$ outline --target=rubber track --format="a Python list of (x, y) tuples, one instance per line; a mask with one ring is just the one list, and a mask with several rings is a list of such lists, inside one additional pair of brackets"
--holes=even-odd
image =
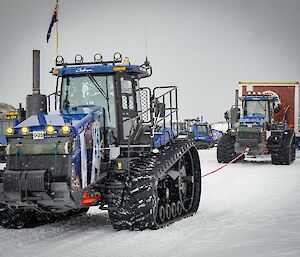
[[(193, 147), (196, 148), (192, 142), (182, 141), (178, 140), (163, 150), (157, 155), (153, 155), (139, 160), (131, 164), (130, 175), (126, 183), (126, 188), (124, 192), (122, 204), (115, 210), (109, 211), (110, 220), (114, 228), (118, 230), (124, 230), (122, 229), (133, 230), (156, 229), (164, 226), (181, 219), (193, 215), (197, 210), (199, 205), (201, 188), (196, 192), (197, 195), (195, 203), (189, 212), (176, 217), (161, 223), (157, 223), (156, 219), (157, 193), (156, 191), (159, 180), (163, 180), (166, 176), (167, 171), (186, 153)], [(201, 174), (199, 174), (199, 180), (201, 184)]]
[(284, 135), (281, 143), (276, 153), (272, 154), (271, 158), (272, 160), (272, 164), (279, 165), (289, 165), (295, 160), (296, 150), (295, 143), (295, 139), (294, 139), (290, 142), (289, 138), (290, 139), (289, 135)]

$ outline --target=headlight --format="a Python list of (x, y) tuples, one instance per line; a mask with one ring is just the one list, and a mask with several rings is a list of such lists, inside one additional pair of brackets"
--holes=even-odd
[(29, 128), (27, 127), (22, 127), (21, 131), (23, 135), (28, 135), (29, 133)]
[(70, 126), (66, 125), (64, 125), (61, 130), (62, 130), (62, 133), (66, 134), (70, 133)]
[(13, 135), (14, 133), (14, 128), (10, 127), (6, 128), (6, 134), (9, 135)]
[(56, 132), (54, 126), (47, 126), (46, 129), (47, 134), (54, 134)]

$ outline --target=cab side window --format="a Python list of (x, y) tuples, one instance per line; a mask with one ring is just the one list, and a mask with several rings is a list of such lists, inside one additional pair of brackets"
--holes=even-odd
[(121, 88), (122, 102), (122, 106), (123, 110), (129, 110), (133, 111), (135, 108), (133, 92), (133, 86), (131, 81), (130, 80), (126, 80), (123, 78), (121, 78)]

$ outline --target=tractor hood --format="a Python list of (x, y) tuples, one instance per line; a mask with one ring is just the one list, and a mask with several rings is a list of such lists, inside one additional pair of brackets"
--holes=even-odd
[(80, 133), (84, 129), (86, 125), (96, 120), (101, 120), (103, 125), (104, 113), (103, 108), (99, 107), (90, 113), (84, 114), (65, 114), (54, 112), (45, 114), (35, 115), (32, 116), (27, 119), (19, 124), (15, 128), (17, 134), (21, 134), (21, 129), (26, 126), (31, 131), (41, 131), (45, 130), (45, 127), (49, 126), (53, 126), (57, 131), (64, 126), (70, 126), (73, 134), (76, 135)]
[(253, 116), (245, 116), (245, 117), (240, 119), (240, 125), (243, 126), (251, 126), (260, 127), (264, 125), (266, 121), (265, 116), (261, 115), (257, 115)]
[(199, 135), (195, 137), (195, 140), (207, 141), (211, 141), (212, 139), (212, 137), (208, 135)]

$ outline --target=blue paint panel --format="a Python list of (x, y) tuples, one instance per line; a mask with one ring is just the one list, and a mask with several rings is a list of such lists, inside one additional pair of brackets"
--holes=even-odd
[(222, 137), (223, 133), (222, 131), (215, 129), (211, 129), (212, 132), (216, 140), (217, 138), (217, 140), (220, 139)]
[(90, 123), (97, 119), (102, 121), (103, 125), (104, 116), (104, 112), (102, 107), (94, 109), (91, 113), (85, 114), (65, 114), (67, 115), (61, 113), (57, 114), (51, 114), (51, 113), (44, 115), (43, 114), (39, 115), (35, 115), (30, 117), (15, 127), (15, 134), (21, 134), (21, 128), (25, 126), (29, 128), (30, 131), (44, 131), (47, 125), (54, 126), (56, 131), (60, 130), (62, 126), (66, 125), (71, 126), (71, 131), (75, 136), (78, 135), (85, 126)]
[(77, 75), (89, 73), (101, 74), (101, 73), (105, 74), (110, 73), (114, 73), (119, 72), (113, 69), (115, 68), (124, 67), (127, 69), (121, 72), (123, 72), (143, 74), (145, 71), (141, 69), (138, 65), (128, 65), (124, 66), (116, 65), (83, 65), (79, 66), (72, 66), (55, 69), (59, 71), (59, 74), (55, 76), (75, 75)]
[(212, 141), (212, 137), (210, 136), (197, 136), (199, 137), (195, 137), (195, 141), (196, 140), (207, 142), (211, 142)]
[(0, 135), (0, 145), (7, 145), (7, 143), (6, 136), (4, 135)]
[[(264, 115), (260, 115), (262, 116), (245, 116), (245, 117), (240, 119), (240, 125), (243, 126), (245, 122), (247, 124), (252, 124), (250, 125), (258, 127), (262, 126), (264, 125), (266, 121)], [(254, 124), (255, 123), (257, 124)], [(262, 125), (261, 124), (262, 122)]]
[(46, 115), (40, 114), (38, 115), (37, 116), (38, 120), (40, 125), (44, 126), (48, 125), (45, 118), (45, 116)]
[(174, 134), (170, 128), (166, 128), (165, 131), (162, 127), (159, 132), (161, 132), (161, 135), (155, 135), (154, 139), (153, 140), (154, 148), (160, 148), (164, 146), (170, 142), (173, 137), (174, 139)]
[(198, 128), (198, 126), (206, 126), (208, 131), (209, 131), (208, 122), (203, 122), (199, 123), (196, 123), (192, 125), (193, 132), (194, 136), (194, 140), (199, 141), (207, 142), (211, 142), (213, 141), (213, 137), (209, 135), (204, 135), (199, 133)]

